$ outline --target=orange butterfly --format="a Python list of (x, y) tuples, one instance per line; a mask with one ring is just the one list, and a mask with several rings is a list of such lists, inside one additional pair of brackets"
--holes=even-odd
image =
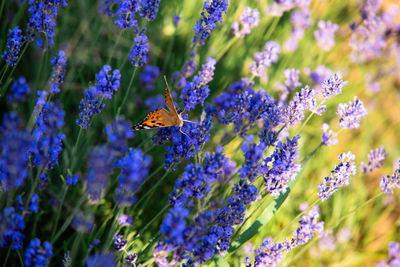
[(163, 108), (159, 108), (152, 112), (147, 115), (145, 119), (141, 122), (131, 127), (134, 131), (139, 130), (157, 128), (163, 127), (178, 126), (180, 129), (180, 133), (183, 126), (183, 122), (191, 122), (182, 118), (181, 114), (178, 114), (173, 102), (168, 86), (165, 76), (164, 77), (167, 85), (165, 95), (165, 103), (168, 110)]

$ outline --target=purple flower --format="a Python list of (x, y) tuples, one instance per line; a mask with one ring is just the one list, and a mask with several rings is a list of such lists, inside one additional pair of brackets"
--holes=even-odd
[(88, 163), (88, 174), (85, 174), (86, 186), (86, 190), (89, 196), (90, 201), (97, 202), (101, 200), (104, 191), (107, 185), (109, 180), (108, 176), (111, 172), (113, 165), (113, 158), (111, 152), (111, 148), (105, 145), (101, 145), (94, 148), (89, 152)]
[(342, 128), (347, 129), (358, 129), (360, 125), (360, 120), (368, 114), (367, 110), (365, 109), (362, 101), (360, 100), (355, 96), (354, 101), (350, 101), (349, 104), (344, 103), (340, 103), (337, 110), (336, 114), (340, 116), (340, 118), (339, 123)]
[(84, 233), (89, 233), (91, 232), (94, 226), (94, 217), (92, 213), (85, 214), (81, 211), (79, 211), (74, 217), (71, 224), (74, 229), (79, 232)]
[(142, 8), (140, 12), (140, 16), (141, 16), (144, 18), (146, 18), (151, 21), (155, 19), (158, 11), (158, 7), (160, 2), (160, 0), (141, 0)]
[(104, 65), (102, 69), (100, 71), (96, 76), (96, 83), (95, 87), (91, 86), (90, 90), (96, 94), (98, 96), (100, 96), (107, 99), (111, 99), (114, 92), (118, 91), (120, 84), (121, 75), (119, 70), (117, 69), (113, 70), (111, 75), (109, 73), (111, 70), (111, 66), (107, 65)]
[(371, 150), (369, 154), (368, 155), (368, 163), (366, 164), (363, 162), (361, 162), (360, 167), (361, 172), (365, 173), (374, 171), (375, 169), (380, 168), (383, 164), (383, 162), (388, 155), (385, 150), (383, 145), (381, 145), (381, 147), (374, 149), (376, 150)]
[(298, 246), (303, 245), (310, 241), (316, 233), (321, 234), (323, 233), (324, 226), (324, 222), (318, 222), (319, 214), (319, 207), (315, 206), (305, 215), (303, 215), (299, 221), (300, 225), (297, 229), (293, 231), (293, 235), (290, 240), (286, 240), (282, 243), (278, 242), (273, 242), (271, 237), (266, 238), (257, 250), (254, 251), (255, 255), (254, 264), (250, 264), (250, 258), (246, 258), (246, 267), (259, 266), (275, 266), (282, 261), (283, 253), (295, 248)]
[(393, 194), (393, 190), (397, 187), (398, 188), (400, 188), (400, 160), (398, 166), (399, 166), (390, 177), (390, 175), (383, 176), (380, 181), (380, 186), (383, 192), (387, 194)]
[(124, 249), (127, 244), (127, 240), (125, 240), (123, 239), (123, 235), (114, 235), (114, 245), (116, 246), (115, 249), (116, 251), (120, 251), (120, 250)]
[(284, 116), (289, 126), (293, 126), (301, 122), (305, 118), (304, 113), (307, 110), (313, 111), (317, 108), (315, 92), (308, 87), (310, 86), (306, 86), (306, 87), (301, 89), (301, 91), (296, 93), (295, 97), (293, 99), (286, 108)]
[(323, 131), (322, 137), (322, 141), (323, 145), (328, 146), (332, 145), (336, 145), (338, 143), (338, 139), (336, 138), (338, 134), (332, 130), (329, 130), (330, 127), (329, 124), (325, 123), (324, 122), (321, 128)]
[(192, 53), (191, 53), (190, 57), (185, 63), (183, 67), (181, 72), (174, 72), (172, 81), (176, 84), (176, 88), (184, 88), (186, 84), (186, 79), (194, 74), (195, 71), (197, 67), (197, 56), (195, 52), (194, 52)]
[(203, 104), (209, 93), (209, 88), (206, 84), (210, 82), (213, 76), (216, 62), (216, 60), (212, 58), (208, 58), (206, 63), (202, 65), (202, 70), (195, 76), (193, 77), (192, 82), (187, 82), (181, 93), (180, 98), (183, 102), (183, 105), (186, 110), (191, 110), (199, 103)]
[(112, 6), (111, 5), (116, 1), (112, 0), (100, 0), (99, 3), (98, 12), (103, 15), (111, 17), (113, 14), (112, 10)]
[(242, 28), (243, 29), (239, 30), (239, 22), (236, 21), (232, 23), (232, 27), (235, 36), (243, 38), (246, 34), (250, 34), (252, 28), (258, 26), (260, 13), (257, 9), (251, 9), (250, 7), (246, 7), (244, 12), (241, 14), (240, 19), (240, 24)]
[(22, 239), (26, 238), (22, 233), (25, 227), (24, 219), (22, 214), (17, 213), (13, 207), (5, 208), (0, 215), (0, 246), (3, 247), (12, 244), (12, 250), (20, 250), (22, 247)]
[(22, 42), (22, 32), (19, 28), (19, 26), (16, 26), (13, 30), (9, 29), (9, 33), (6, 45), (6, 49), (1, 57), (2, 57), (2, 59), (6, 61), (8, 65), (13, 66), (14, 66), (18, 58), (18, 54), (19, 54)]
[(320, 20), (318, 23), (318, 30), (314, 32), (314, 36), (317, 40), (319, 48), (320, 47), (326, 51), (330, 50), (334, 45), (334, 34), (337, 30), (338, 32), (339, 27), (338, 25), (333, 23), (330, 21), (325, 22), (325, 21)]
[(104, 108), (105, 104), (97, 97), (95, 93), (90, 90), (84, 90), (84, 97), (81, 101), (79, 107), (80, 111), (79, 115), (79, 119), (76, 120), (77, 126), (78, 124), (81, 128), (86, 129), (90, 126), (90, 121), (92, 116), (99, 113)]
[[(181, 158), (190, 158), (194, 157), (195, 152), (198, 152), (201, 146), (209, 141), (209, 132), (211, 128), (212, 124), (212, 115), (206, 110), (206, 114), (204, 118), (200, 123), (196, 121), (192, 123), (186, 123), (185, 122), (180, 132), (180, 128), (176, 126), (164, 128), (160, 128), (152, 139), (155, 144), (160, 145), (170, 141), (173, 145), (166, 147), (167, 152), (165, 156), (165, 168), (167, 169), (170, 167), (175, 168), (175, 164), (178, 163)], [(183, 114), (183, 119), (188, 120), (187, 115)], [(183, 131), (186, 134), (182, 134)]]
[(140, 186), (147, 177), (149, 173), (148, 169), (150, 165), (151, 161), (151, 157), (143, 154), (143, 152), (139, 149), (131, 149), (128, 154), (117, 162), (116, 162), (115, 166), (122, 169), (121, 174), (118, 179), (119, 183), (119, 186), (116, 190), (116, 194), (115, 198), (118, 203), (122, 205), (131, 205), (136, 201), (136, 197), (133, 195), (139, 190)]
[[(140, 11), (142, 7), (141, 8), (141, 4), (142, 0), (119, 0), (117, 1), (111, 0), (111, 3), (115, 2), (119, 5), (118, 9), (115, 14), (118, 18), (114, 22), (117, 26), (118, 27), (122, 29), (133, 28), (135, 33), (137, 33), (137, 25), (138, 21), (135, 18), (135, 16), (136, 12)], [(110, 2), (105, 1), (105, 6), (106, 4), (107, 8), (103, 10), (108, 14), (112, 15), (112, 11), (109, 6)]]
[(198, 75), (202, 80), (201, 84), (207, 84), (212, 81), (214, 73), (215, 68), (216, 60), (210, 57), (208, 57), (206, 63), (202, 65), (202, 69), (198, 74)]
[(104, 131), (107, 136), (108, 141), (110, 144), (112, 149), (112, 153), (117, 156), (123, 156), (128, 149), (127, 144), (128, 139), (134, 138), (134, 134), (130, 122), (119, 118), (115, 119), (111, 123), (107, 125)]
[(117, 219), (118, 223), (122, 226), (127, 226), (132, 225), (132, 218), (129, 216), (125, 214), (121, 214)]
[(203, 80), (202, 77), (196, 76), (195, 75), (192, 81), (193, 82), (187, 82), (181, 93), (180, 98), (183, 102), (183, 107), (188, 111), (194, 108), (197, 104), (201, 103), (203, 105), (205, 100), (209, 94), (210, 91), (208, 85), (204, 85), (202, 84)]
[(213, 112), (218, 120), (224, 124), (234, 123), (234, 131), (242, 137), (246, 136), (247, 130), (252, 128), (259, 119), (265, 119), (265, 123), (271, 126), (275, 126), (283, 122), (281, 114), (282, 112), (281, 108), (276, 104), (274, 99), (264, 90), (260, 90), (256, 92), (252, 89), (253, 83), (247, 79), (243, 79), (234, 83), (228, 88), (228, 92), (225, 92), (214, 98), (215, 107)]
[(134, 266), (138, 266), (141, 264), (136, 265), (136, 260), (137, 262), (138, 257), (137, 253), (132, 253), (130, 250), (127, 254), (127, 257), (124, 258), (124, 261), (133, 265)]
[(48, 92), (46, 91), (42, 91), (38, 90), (37, 92), (37, 96), (38, 96), (36, 100), (35, 106), (33, 112), (35, 114), (35, 118), (37, 118), (41, 112), (42, 109), (44, 105), (47, 101)]
[(120, 83), (121, 75), (118, 69), (113, 70), (112, 74), (110, 74), (111, 68), (109, 65), (104, 65), (98, 74), (96, 74), (96, 80), (95, 84), (90, 86), (88, 90), (84, 89), (84, 97), (81, 101), (79, 107), (80, 110), (79, 117), (76, 122), (81, 128), (86, 129), (90, 126), (90, 121), (92, 116), (99, 113), (104, 107), (103, 98), (111, 99), (115, 90), (115, 92), (119, 89)]
[(239, 170), (240, 176), (242, 178), (247, 178), (251, 183), (255, 180), (260, 172), (261, 166), (261, 162), (259, 162), (263, 159), (263, 155), (265, 148), (266, 150), (266, 145), (262, 142), (258, 144), (251, 142), (255, 139), (253, 135), (249, 135), (246, 139), (244, 144), (241, 146), (241, 150), (244, 152), (245, 162)]
[(309, 75), (313, 83), (318, 85), (322, 84), (323, 81), (328, 79), (329, 77), (333, 75), (332, 71), (323, 65), (319, 65), (314, 71), (311, 71), (311, 69), (307, 68), (304, 69), (304, 73), (307, 75)]
[(247, 258), (246, 267), (271, 266), (275, 266), (282, 261), (282, 256), (283, 252), (287, 249), (284, 244), (277, 242), (272, 242), (272, 238), (268, 236), (263, 242), (258, 249), (254, 250), (255, 255), (254, 264), (251, 264), (249, 258)]
[(66, 184), (69, 186), (75, 185), (78, 181), (80, 177), (80, 176), (81, 175), (77, 174), (73, 176), (67, 175), (66, 178)]
[(129, 57), (133, 66), (140, 67), (147, 63), (148, 58), (149, 46), (148, 38), (145, 34), (146, 29), (144, 28), (140, 33), (139, 35), (134, 38), (134, 45), (130, 52)]
[(28, 152), (32, 142), (32, 138), (30, 132), (27, 130), (19, 127), (21, 121), (16, 113), (5, 113), (0, 129), (1, 133), (0, 140), (0, 183), (4, 192), (10, 189), (15, 189), (22, 186), (27, 178), (29, 177), (29, 157)]
[(178, 245), (182, 244), (184, 241), (184, 234), (187, 227), (186, 218), (189, 217), (189, 212), (187, 209), (179, 207), (174, 207), (170, 209), (161, 225), (160, 232), (163, 236), (163, 239), (166, 244), (170, 244), (170, 243)]
[(349, 45), (352, 50), (350, 56), (350, 60), (355, 63), (359, 63), (372, 60), (380, 56), (382, 51), (387, 45), (386, 38), (387, 28), (381, 16), (372, 15), (365, 18), (361, 24), (354, 29), (350, 38)]
[[(47, 36), (46, 37), (49, 46), (55, 43), (54, 42), (53, 39), (55, 35), (54, 30), (56, 25), (57, 13), (60, 6), (67, 6), (67, 0), (40, 1), (34, 0), (29, 0), (29, 6), (28, 10), (30, 14), (27, 30), (27, 37), (26, 37), (28, 41), (33, 41), (33, 39), (40, 33)], [(44, 47), (43, 40), (41, 36), (39, 36), (38, 40), (34, 43), (38, 46), (42, 48)]]
[(59, 85), (63, 82), (65, 73), (65, 69), (67, 64), (64, 51), (60, 50), (57, 55), (52, 58), (51, 63), (53, 66), (52, 70), (52, 74), (49, 86), (50, 86), (50, 93), (56, 93), (60, 92), (60, 90)]
[(322, 94), (325, 99), (335, 96), (342, 93), (342, 90), (343, 86), (347, 85), (348, 82), (343, 80), (340, 76), (340, 72), (336, 72), (335, 74), (331, 76), (327, 79), (322, 82)]
[(296, 50), (298, 46), (298, 42), (303, 38), (305, 29), (309, 28), (311, 25), (311, 12), (309, 8), (303, 8), (300, 10), (295, 10), (291, 15), (291, 21), (293, 25), (294, 28), (289, 38), (286, 42), (284, 46), (287, 51), (294, 51)]
[(389, 266), (392, 267), (396, 267), (400, 266), (400, 243), (391, 241), (389, 244), (388, 253), (388, 258), (389, 259), (380, 261), (376, 266), (377, 267), (385, 267)]
[(160, 70), (158, 67), (149, 65), (146, 65), (144, 69), (144, 72), (140, 74), (141, 87), (145, 90), (149, 90), (150, 91), (154, 90), (154, 84), (157, 78), (160, 74)]
[(265, 72), (267, 67), (268, 67), (273, 63), (278, 61), (278, 56), (281, 51), (280, 45), (273, 41), (270, 41), (265, 43), (264, 50), (263, 52), (257, 52), (254, 57), (254, 62), (251, 64), (250, 69), (251, 73), (256, 76), (259, 77), (265, 76)]
[(181, 17), (179, 15), (175, 15), (174, 17), (173, 15), (173, 22), (175, 26), (178, 26), (181, 20)]
[(34, 212), (32, 213), (37, 213), (39, 209), (39, 205), (38, 204), (39, 198), (37, 194), (32, 194), (31, 198), (31, 202), (30, 200), (28, 207), (28, 211), (29, 213)]
[(284, 73), (285, 79), (285, 84), (288, 89), (290, 92), (294, 90), (293, 89), (302, 85), (303, 84), (299, 82), (300, 75), (300, 71), (295, 69), (285, 69)]
[(277, 196), (281, 193), (285, 193), (288, 187), (288, 183), (296, 178), (297, 174), (300, 170), (300, 163), (296, 162), (299, 160), (298, 149), (298, 140), (300, 137), (300, 135), (296, 135), (291, 141), (288, 137), (286, 140), (286, 143), (279, 142), (276, 146), (275, 150), (272, 155), (266, 158), (262, 173), (263, 173), (266, 189), (273, 196)]
[(35, 239), (31, 240), (28, 247), (26, 248), (24, 256), (25, 256), (24, 261), (25, 266), (30, 267), (44, 267), (48, 265), (49, 263), (49, 259), (53, 254), (52, 250), (52, 246), (49, 242), (45, 241), (42, 248), (40, 244), (41, 243), (39, 239), (35, 238)]
[(68, 250), (65, 254), (64, 252), (64, 256), (62, 262), (64, 267), (68, 267), (72, 265), (72, 260), (70, 256), (70, 251)]
[(205, 41), (210, 35), (212, 30), (214, 30), (217, 26), (218, 21), (222, 24), (222, 15), (223, 13), (227, 14), (228, 0), (211, 0), (211, 3), (209, 2), (210, 0), (205, 0), (203, 8), (201, 14), (202, 17), (200, 21), (197, 21), (195, 26), (193, 30), (194, 30), (196, 34), (193, 38), (192, 43), (194, 44), (198, 43), (199, 45), (203, 45)]
[(323, 183), (318, 185), (319, 191), (318, 195), (321, 199), (323, 201), (330, 198), (330, 196), (338, 190), (337, 188), (341, 187), (345, 185), (348, 186), (350, 183), (350, 177), (356, 175), (357, 169), (354, 161), (355, 155), (350, 152), (346, 153), (343, 153), (338, 156), (340, 163), (334, 166), (334, 170), (332, 170), (330, 176), (323, 179)]
[(36, 129), (32, 132), (33, 142), (32, 146), (30, 149), (30, 154), (33, 158), (32, 165), (35, 166), (41, 165), (41, 178), (39, 187), (43, 188), (48, 182), (47, 175), (45, 174), (46, 170), (49, 170), (58, 165), (58, 158), (59, 154), (62, 150), (62, 141), (66, 136), (59, 131), (63, 126), (65, 113), (62, 108), (59, 102), (46, 102), (36, 120)]
[(25, 101), (25, 97), (30, 93), (30, 89), (29, 85), (26, 80), (25, 77), (22, 76), (13, 82), (13, 83), (10, 88), (11, 93), (12, 94), (7, 96), (7, 101), (10, 102), (15, 102), (17, 103)]
[(293, 231), (293, 235), (290, 241), (288, 241), (289, 249), (292, 249), (305, 244), (312, 239), (312, 238), (317, 232), (320, 236), (323, 232), (324, 228), (324, 222), (318, 222), (319, 214), (319, 206), (315, 206), (311, 209), (310, 209), (306, 215), (302, 215), (301, 219), (299, 221), (300, 225), (297, 229)]
[(86, 261), (85, 264), (86, 267), (100, 267), (104, 266), (111, 267), (115, 267), (117, 266), (117, 262), (113, 254), (108, 252), (104, 252), (106, 253), (101, 253), (89, 256)]

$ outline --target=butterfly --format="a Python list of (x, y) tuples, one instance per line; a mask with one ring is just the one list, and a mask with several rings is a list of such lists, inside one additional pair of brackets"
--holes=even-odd
[(140, 130), (156, 128), (164, 127), (177, 126), (180, 128), (180, 132), (182, 132), (183, 122), (191, 122), (193, 121), (184, 120), (180, 114), (178, 114), (173, 102), (168, 86), (165, 76), (164, 77), (167, 84), (165, 94), (165, 103), (168, 110), (164, 108), (159, 108), (152, 112), (147, 115), (143, 121), (133, 126), (132, 127), (133, 131)]

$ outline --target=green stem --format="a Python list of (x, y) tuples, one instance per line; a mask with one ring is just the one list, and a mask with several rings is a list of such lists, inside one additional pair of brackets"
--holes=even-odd
[(342, 221), (354, 213), (359, 209), (369, 204), (376, 199), (380, 197), (385, 194), (382, 192), (380, 192), (380, 193), (361, 204), (347, 214), (343, 216), (336, 221), (335, 221), (336, 223), (334, 227), (338, 226)]
[(47, 38), (46, 39), (44, 49), (44, 50), (42, 53), (41, 58), (37, 75), (35, 81), (33, 89), (36, 92), (40, 83), (42, 75), (42, 73), (47, 56), (48, 51), (48, 47)]
[[(22, 45), (23, 47), (23, 49), (21, 53), (16, 62), (11, 71), (8, 75), (6, 81), (7, 81), (5, 85), (3, 86), (2, 91), (0, 95), (1, 98), (5, 93), (8, 87), (9, 83), (8, 81), (14, 72), (17, 66), (21, 59), (27, 48), (29, 43), (28, 44), (27, 42)], [(0, 81), (3, 81), (3, 76), (2, 79)], [(8, 64), (7, 65), (8, 67)]]
[(112, 59), (113, 55), (117, 45), (118, 45), (122, 35), (124, 31), (125, 30), (121, 30), (118, 35), (116, 42), (115, 42), (110, 54), (110, 55), (107, 61), (107, 65), (110, 65), (110, 63)]
[(28, 207), (30, 200), (35, 188), (36, 188), (41, 172), (42, 174), (43, 167), (40, 167), (38, 170), (38, 171), (29, 191), (29, 194), (28, 194), (26, 199), (24, 211), (25, 210), (29, 209), (28, 208)]
[[(166, 178), (168, 173), (168, 169), (164, 174), (151, 189), (147, 191), (135, 205), (134, 207), (139, 207), (142, 202), (148, 199), (155, 190), (160, 184)], [(147, 201), (142, 209), (144, 209), (148, 203), (148, 201)]]
[(236, 36), (232, 38), (231, 39), (223, 48), (223, 49), (220, 50), (223, 52), (218, 52), (218, 56), (216, 58), (216, 62), (220, 62), (219, 61), (223, 56), (234, 44), (239, 38)]
[(25, 266), (21, 255), (19, 250), (18, 252), (17, 252), (20, 263), (20, 266)]
[(71, 170), (73, 174), (75, 170), (75, 166), (77, 162), (77, 155), (75, 155), (76, 153), (79, 142), (82, 135), (82, 130), (81, 126), (79, 130), (78, 136), (74, 145), (71, 153), (72, 159)]
[(152, 218), (141, 230), (142, 231), (139, 231), (133, 239), (134, 240), (135, 240), (144, 233), (145, 230), (159, 217), (167, 210), (170, 205), (168, 202), (167, 205), (164, 206), (157, 214), (157, 215)]
[(130, 95), (132, 85), (137, 69), (137, 67), (135, 67), (129, 83), (127, 91), (126, 90), (124, 98), (121, 104), (118, 108), (117, 112), (116, 117), (118, 117), (120, 113), (122, 108), (125, 104), (129, 95)]
[(82, 237), (82, 233), (80, 232), (78, 232), (76, 237), (75, 238), (72, 246), (71, 257), (72, 261), (75, 262), (76, 262), (75, 256), (79, 248), (79, 244)]
[[(0, 19), (2, 16), (2, 14), (5, 4), (6, 1), (4, 1), (6, 0), (2, 1), (0, 8)], [(6, 266), (5, 264), (4, 266)]]
[(3, 263), (3, 266), (7, 266), (7, 262), (11, 251), (11, 247), (13, 246), (9, 246), (5, 259)]
[(66, 194), (68, 190), (68, 186), (67, 188), (66, 184), (63, 184), (63, 192), (61, 202), (58, 208), (57, 215), (56, 213), (56, 218), (54, 224), (53, 230), (51, 235), (51, 239), (53, 239), (54, 236), (57, 229), (57, 227), (58, 223), (62, 208), (66, 195)]
[(6, 62), (4, 69), (3, 67), (4, 70), (0, 79), (0, 85), (1, 83), (2, 82), (5, 75), (8, 69), (9, 66)]
[(85, 200), (86, 198), (86, 194), (83, 194), (79, 201), (78, 200), (78, 204), (76, 205), (71, 213), (64, 222), (64, 223), (58, 231), (55, 236), (51, 241), (52, 244), (54, 244), (58, 239), (61, 235), (66, 229), (68, 227), (72, 220), (79, 210), (81, 205)]

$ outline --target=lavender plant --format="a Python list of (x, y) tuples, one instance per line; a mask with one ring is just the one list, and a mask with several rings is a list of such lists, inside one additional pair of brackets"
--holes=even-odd
[[(361, 265), (394, 266), (399, 262), (400, 238), (396, 227), (399, 214), (400, 157), (398, 108), (400, 59), (400, 4), (395, 1), (316, 1), (312, 0), (258, 1), (217, 0), (187, 1), (141, 0), (59, 1), (28, 0), (0, 2), (0, 103), (0, 262), (5, 266), (208, 266), (346, 265), (350, 262)], [(169, 127), (158, 126), (176, 124), (168, 111), (174, 104), (183, 125)], [(144, 122), (149, 130), (133, 131), (132, 125), (151, 112)], [(173, 100), (165, 98), (165, 81), (169, 84)]]

